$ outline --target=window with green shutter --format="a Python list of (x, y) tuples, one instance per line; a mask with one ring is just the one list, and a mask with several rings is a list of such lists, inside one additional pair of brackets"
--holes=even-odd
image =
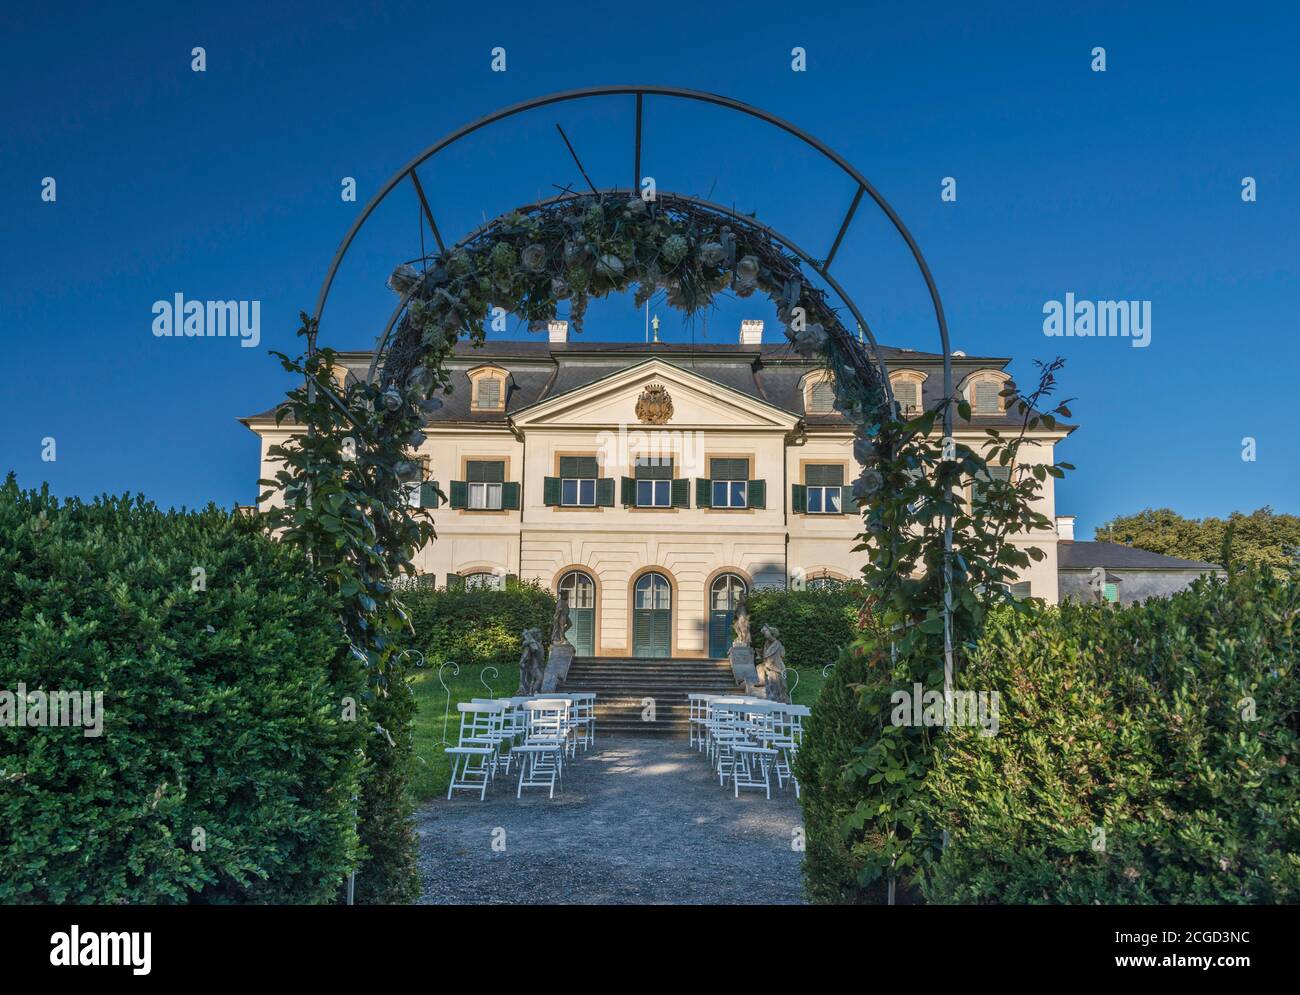
[(1011, 477), (1011, 466), (989, 466), (987, 477), (975, 477), (972, 483), (972, 503), (985, 501), (988, 486), (991, 481), (1008, 482)]
[(842, 464), (809, 464), (805, 466), (806, 510), (808, 514), (842, 514), (844, 509), (844, 468)]
[(711, 485), (709, 506), (715, 508), (749, 508), (748, 482), (749, 460), (744, 458), (716, 458), (710, 460)]
[(673, 462), (671, 458), (649, 457), (638, 457), (635, 466), (635, 503), (637, 507), (674, 507), (673, 471)]
[[(504, 461), (494, 460), (468, 460), (467, 465), (467, 480), (462, 482), (452, 481), (452, 506), (476, 510), (501, 510), (506, 507), (505, 502)], [(514, 506), (518, 507), (517, 485), (513, 485), (516, 489)], [(463, 490), (464, 496), (457, 502), (458, 492)]]
[(596, 458), (589, 456), (561, 456), (560, 461), (560, 494), (558, 503), (563, 506), (581, 507), (586, 506), (590, 507), (598, 504), (598, 486), (599, 466)]

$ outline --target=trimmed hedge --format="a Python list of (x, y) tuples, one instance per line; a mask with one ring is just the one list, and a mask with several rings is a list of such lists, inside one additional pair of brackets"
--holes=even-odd
[[(0, 903), (297, 903), (334, 901), (345, 875), (359, 860), (353, 797), (358, 792), (363, 723), (344, 720), (344, 698), (361, 701), (365, 680), (343, 646), (336, 609), (296, 554), (260, 533), (255, 522), (211, 506), (200, 512), (163, 512), (140, 497), (58, 502), (47, 492), (20, 492), (11, 473), (0, 492), (0, 690), (103, 691), (103, 735), (88, 737), (78, 728), (0, 726), (0, 851), (4, 856)], [(196, 590), (194, 567), (205, 571), (206, 590)]]
[(519, 583), (511, 580), (503, 590), (416, 587), (403, 594), (402, 601), (410, 616), (414, 632), (411, 645), (423, 653), (426, 666), (452, 661), (462, 666), (517, 665), (522, 651), (521, 631), (534, 627), (541, 629), (544, 645), (548, 645), (556, 606), (555, 596), (535, 583)]
[(1222, 580), (1196, 582), (1188, 591), (1123, 609), (1069, 603), (1020, 618), (1002, 616), (992, 621), (964, 684), (1001, 691), (999, 734), (987, 739), (966, 728), (948, 735), (927, 784), (937, 820), (951, 835), (926, 889), (933, 902), (1026, 903), (1293, 903), (1300, 900), (1300, 797), (1296, 615), (1300, 602), (1300, 571), (1281, 579), (1260, 568)]
[(862, 587), (858, 584), (847, 584), (841, 588), (793, 590), (758, 588), (749, 595), (752, 640), (757, 659), (761, 657), (764, 641), (761, 630), (764, 624), (774, 625), (786, 650), (786, 663), (802, 671), (823, 668), (839, 659), (841, 650), (856, 636), (858, 611), (862, 603)]

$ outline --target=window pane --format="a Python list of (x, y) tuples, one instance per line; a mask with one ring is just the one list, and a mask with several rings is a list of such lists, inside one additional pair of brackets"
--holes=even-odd
[(807, 510), (811, 513), (820, 513), (822, 510), (822, 488), (809, 488), (807, 491)]
[(641, 506), (650, 506), (653, 502), (653, 482), (646, 480), (639, 480), (637, 483), (637, 504)]
[(654, 485), (655, 505), (667, 507), (670, 503), (670, 491), (671, 485), (670, 481), (664, 480), (655, 480)]
[(726, 481), (714, 481), (712, 487), (712, 504), (716, 507), (727, 507), (728, 486)]
[(469, 485), (469, 507), (472, 509), (481, 509), (485, 507), (485, 484), (473, 483)]
[(731, 499), (730, 503), (732, 507), (745, 507), (746, 503), (746, 482), (740, 481), (736, 481), (731, 484)]
[(578, 482), (571, 479), (566, 479), (562, 481), (562, 503), (566, 505), (572, 505), (577, 503), (577, 498)]
[(486, 484), (485, 487), (487, 491), (486, 500), (486, 507), (489, 509), (501, 509), (502, 505), (502, 484)]
[(595, 480), (585, 479), (580, 482), (580, 503), (586, 505), (593, 505), (595, 500)]
[(840, 497), (841, 493), (838, 488), (827, 488), (825, 491), (825, 508), (828, 513), (838, 513), (840, 510)]

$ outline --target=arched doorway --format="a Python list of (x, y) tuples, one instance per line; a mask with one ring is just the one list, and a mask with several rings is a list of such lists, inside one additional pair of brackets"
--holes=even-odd
[(716, 578), (710, 587), (709, 600), (709, 656), (715, 658), (726, 657), (731, 643), (731, 628), (736, 608), (740, 600), (747, 593), (747, 586), (743, 578), (735, 574), (725, 573)]
[(634, 596), (633, 627), (633, 655), (639, 657), (667, 657), (671, 655), (672, 637), (672, 591), (670, 583), (663, 574), (652, 572), (642, 575), (636, 582)]
[(562, 576), (558, 586), (558, 593), (567, 596), (572, 624), (568, 636), (577, 656), (590, 656), (594, 654), (595, 632), (595, 585), (591, 576), (584, 571), (572, 570)]

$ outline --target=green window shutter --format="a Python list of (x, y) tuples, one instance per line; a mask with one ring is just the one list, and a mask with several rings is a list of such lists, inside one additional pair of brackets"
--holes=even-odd
[(594, 457), (570, 456), (560, 458), (560, 478), (577, 478), (582, 479), (599, 477), (598, 460)]
[(504, 482), (504, 461), (489, 461), (469, 460), (467, 464), (467, 482), (475, 482), (500, 483)]
[(519, 578), (517, 574), (507, 573), (505, 577), (505, 587), (517, 587), (519, 582)]
[(808, 464), (805, 470), (805, 484), (809, 486), (842, 486), (844, 482), (844, 467), (840, 464)]
[(505, 510), (518, 510), (520, 507), (520, 484), (517, 482), (504, 482), (502, 485), (502, 508)]
[(420, 484), (419, 501), (420, 508), (436, 508), (438, 505), (437, 490), (437, 481), (427, 481)]
[(750, 480), (747, 485), (748, 499), (748, 505), (750, 508), (765, 509), (765, 498), (766, 486), (764, 480)]
[(457, 481), (453, 480), (450, 484), (450, 507), (454, 509), (463, 509), (467, 507), (467, 502), (468, 486), (466, 481)]
[(647, 610), (634, 610), (634, 623), (633, 634), (634, 652), (639, 649), (643, 649), (650, 643), (651, 633), (651, 612)]
[(807, 413), (831, 413), (834, 407), (835, 393), (833, 382), (829, 381), (824, 381), (813, 386), (810, 392), (810, 405)]
[(904, 413), (919, 406), (918, 384), (913, 381), (900, 381), (891, 385), (894, 393), (895, 399)]
[(704, 478), (696, 478), (696, 506), (699, 508), (711, 508), (711, 490), (712, 480)]
[(644, 456), (637, 459), (635, 470), (635, 479), (673, 479), (673, 461), (669, 458), (657, 458), (650, 462)]
[(448, 590), (459, 590), (464, 588), (464, 578), (455, 573), (448, 573), (446, 586)]
[(795, 513), (806, 513), (806, 489), (805, 485), (795, 484), (792, 487), (792, 508)]
[(630, 506), (635, 504), (635, 479), (628, 477), (621, 477), (620, 497), (622, 505)]
[(543, 488), (543, 503), (547, 506), (559, 506), (561, 503), (560, 478), (554, 477), (544, 477)]
[(615, 482), (613, 478), (598, 478), (596, 481), (596, 505), (602, 507), (612, 507), (614, 504), (615, 492)]
[(671, 506), (675, 508), (690, 508), (689, 489), (689, 478), (678, 478), (671, 481)]
[(975, 386), (974, 396), (975, 400), (974, 409), (974, 414), (1000, 414), (1002, 409), (1001, 399), (999, 395), (1001, 390), (1001, 383), (986, 380), (977, 382)]
[(710, 475), (713, 480), (747, 480), (749, 470), (749, 460), (742, 458), (718, 458), (710, 460)]

